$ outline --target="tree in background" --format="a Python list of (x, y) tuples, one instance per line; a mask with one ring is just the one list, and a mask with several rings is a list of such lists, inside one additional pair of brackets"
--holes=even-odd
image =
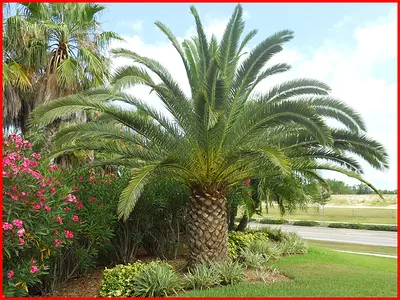
[[(102, 31), (97, 17), (107, 7), (93, 3), (22, 3), (17, 6), (14, 15), (7, 17), (3, 20), (3, 129), (11, 128), (15, 130), (20, 129), (24, 135), (28, 132), (27, 122), (30, 112), (38, 105), (62, 96), (76, 93), (90, 88), (101, 87), (109, 80), (110, 61), (102, 52), (113, 39), (120, 39), (116, 33)], [(11, 7), (7, 5), (7, 12), (11, 12)]]

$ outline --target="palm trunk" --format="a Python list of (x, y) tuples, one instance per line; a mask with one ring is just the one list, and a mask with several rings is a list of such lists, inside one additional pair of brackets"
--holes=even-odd
[(193, 192), (189, 202), (187, 221), (187, 231), (189, 250), (189, 263), (193, 264), (204, 261), (209, 262), (221, 261), (227, 259), (228, 255), (227, 246), (228, 233), (227, 206), (227, 201), (225, 195), (217, 191), (208, 193), (201, 193)]
[(237, 205), (232, 205), (229, 210), (229, 220), (228, 229), (229, 231), (233, 231), (235, 228), (235, 220), (237, 215), (237, 211), (238, 209)]
[(247, 214), (244, 214), (238, 225), (236, 229), (236, 231), (243, 231), (247, 228), (248, 220)]

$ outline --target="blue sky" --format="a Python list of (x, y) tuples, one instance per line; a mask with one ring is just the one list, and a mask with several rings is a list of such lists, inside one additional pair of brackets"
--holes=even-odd
[[(365, 178), (381, 189), (397, 189), (397, 8), (396, 4), (256, 4), (247, 3), (243, 5), (246, 24), (245, 32), (258, 28), (258, 34), (249, 46), (248, 51), (263, 39), (279, 30), (290, 29), (295, 32), (295, 39), (286, 45), (285, 50), (273, 58), (274, 62), (280, 61), (292, 64), (291, 75), (277, 75), (271, 81), (260, 85), (261, 90), (288, 79), (302, 77), (310, 77), (324, 81), (332, 87), (332, 94), (344, 101), (362, 114), (367, 125), (368, 135), (384, 144), (389, 153), (391, 168), (387, 172), (376, 171), (363, 162)], [(125, 42), (114, 43), (112, 47), (126, 47), (142, 55), (149, 56), (163, 63), (185, 90), (189, 90), (182, 65), (176, 53), (166, 38), (154, 25), (154, 21), (160, 21), (167, 25), (179, 39), (187, 38), (194, 33), (194, 22), (189, 10), (190, 4), (115, 4), (108, 4), (108, 10), (102, 15), (103, 29), (116, 31), (125, 38)], [(215, 34), (221, 36), (235, 4), (195, 4), (199, 12), (208, 35)], [(162, 111), (161, 103), (143, 87), (135, 87), (130, 91)], [(332, 173), (325, 173), (326, 177), (335, 178), (352, 184), (359, 183), (345, 176)], [(131, 63), (126, 60), (118, 59), (114, 61), (115, 67)]]

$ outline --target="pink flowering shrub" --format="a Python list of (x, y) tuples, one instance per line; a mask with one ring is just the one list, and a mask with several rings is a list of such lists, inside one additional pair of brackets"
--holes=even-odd
[(85, 229), (80, 227), (85, 223), (84, 218), (79, 218), (81, 223), (74, 222), (74, 216), (78, 216), (82, 204), (73, 194), (71, 186), (62, 184), (65, 172), (57, 167), (43, 165), (40, 154), (32, 153), (31, 144), (15, 134), (11, 133), (9, 137), (3, 138), (2, 165), (3, 187), (2, 195), (3, 203), (3, 284), (4, 288), (3, 293), (7, 296), (20, 296), (27, 295), (30, 286), (37, 284), (49, 273), (49, 269), (54, 263), (54, 258), (65, 248), (72, 247), (74, 237)]

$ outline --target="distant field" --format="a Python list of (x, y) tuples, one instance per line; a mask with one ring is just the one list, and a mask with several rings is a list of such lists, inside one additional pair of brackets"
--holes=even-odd
[(350, 205), (373, 206), (388, 206), (397, 204), (397, 195), (389, 194), (384, 194), (382, 200), (376, 193), (371, 195), (332, 195), (327, 205), (338, 205), (342, 206)]
[(278, 219), (283, 218), (291, 221), (296, 220), (310, 220), (322, 222), (325, 218), (325, 222), (343, 222), (360, 223), (383, 224), (397, 224), (397, 208), (389, 209), (391, 208), (384, 208), (372, 207), (368, 208), (362, 207), (342, 207), (325, 207), (324, 210), (313, 207), (309, 207), (307, 211), (299, 210), (288, 215), (281, 216), (278, 207), (269, 208), (268, 213), (264, 210), (262, 216), (254, 215), (253, 218), (265, 218)]

